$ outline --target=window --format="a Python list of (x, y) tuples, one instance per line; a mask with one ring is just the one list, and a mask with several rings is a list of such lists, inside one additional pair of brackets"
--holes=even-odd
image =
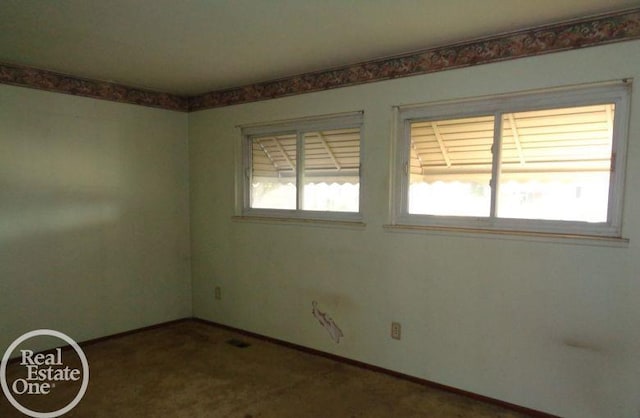
[(629, 88), (626, 82), (541, 93), (533, 93), (452, 103), (405, 107), (398, 109), (398, 130), (396, 154), (395, 223), (430, 226), (559, 233), (585, 235), (620, 236)]
[(360, 176), (362, 112), (347, 114), (282, 122), (267, 125), (247, 126), (242, 129), (243, 143), (243, 192), (242, 211), (244, 215), (330, 219), (345, 220), (360, 218)]

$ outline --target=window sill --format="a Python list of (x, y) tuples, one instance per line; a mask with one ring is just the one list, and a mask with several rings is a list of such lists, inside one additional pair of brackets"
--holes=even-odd
[(568, 244), (596, 246), (617, 247), (629, 247), (629, 238), (588, 235), (570, 234), (508, 230), (498, 230), (467, 228), (417, 225), (403, 224), (388, 224), (383, 226), (383, 230), (391, 232), (426, 233), (437, 235), (442, 235), (466, 237), (484, 237), (492, 239), (503, 239), (518, 240), (540, 242), (554, 242)]
[(318, 227), (332, 227), (354, 229), (361, 230), (365, 228), (366, 224), (360, 221), (344, 220), (319, 219), (307, 218), (292, 218), (282, 217), (260, 216), (248, 216), (233, 216), (232, 218), (233, 222), (250, 223), (277, 224), (288, 225), (298, 225)]

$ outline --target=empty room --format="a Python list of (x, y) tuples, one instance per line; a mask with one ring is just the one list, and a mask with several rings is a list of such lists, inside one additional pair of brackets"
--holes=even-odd
[(1, 0), (0, 11), (0, 417), (360, 417), (499, 417), (640, 418), (640, 217), (636, 216), (640, 200), (640, 0), (415, 0), (183, 1), (158, 0)]

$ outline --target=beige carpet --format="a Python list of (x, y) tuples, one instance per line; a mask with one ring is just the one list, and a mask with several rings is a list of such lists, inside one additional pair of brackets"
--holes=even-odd
[[(357, 417), (403, 417), (519, 417), (523, 415), (464, 397), (288, 348), (194, 321), (185, 321), (89, 345), (84, 348), (90, 365), (90, 383), (84, 398), (66, 417), (224, 417), (252, 418)], [(21, 397), (21, 402), (36, 410), (59, 408), (76, 394), (79, 386), (61, 384), (54, 388), (48, 399), (42, 396)], [(0, 417), (22, 417), (2, 395), (0, 402)], [(226, 343), (233, 338), (250, 343), (248, 348), (239, 348)], [(8, 375), (15, 377), (23, 368), (11, 364)], [(65, 363), (75, 357), (65, 351)]]

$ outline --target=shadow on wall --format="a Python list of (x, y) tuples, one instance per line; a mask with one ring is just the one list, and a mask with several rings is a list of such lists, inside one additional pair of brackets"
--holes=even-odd
[(59, 191), (32, 191), (26, 192), (0, 183), (0, 188), (3, 192), (3, 201), (0, 207), (0, 244), (7, 244), (13, 240), (19, 239), (51, 232), (57, 232), (115, 222), (122, 212), (114, 197), (99, 193)]
[(136, 195), (132, 195), (93, 191), (78, 187), (18, 187), (0, 182), (0, 312), (0, 347), (4, 347), (13, 339), (27, 331), (43, 328), (55, 329), (68, 334), (75, 339), (88, 339), (161, 320), (179, 308), (180, 300), (175, 289), (180, 287), (185, 269), (182, 229), (178, 226), (179, 215), (171, 205), (152, 205), (136, 200)]

